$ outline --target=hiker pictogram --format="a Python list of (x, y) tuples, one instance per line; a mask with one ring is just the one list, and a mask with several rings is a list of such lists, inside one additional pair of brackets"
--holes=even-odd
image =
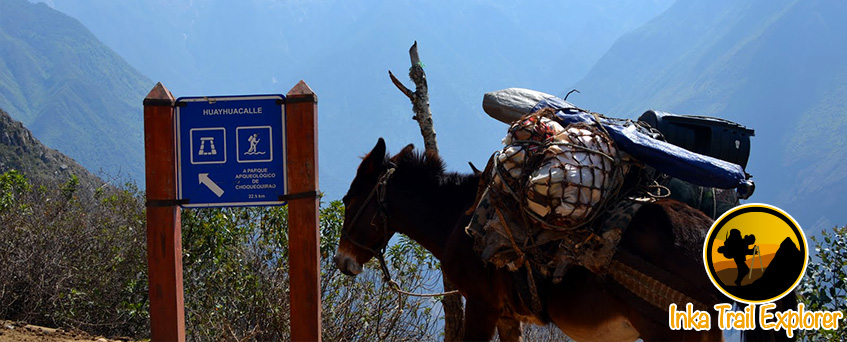
[(271, 143), (273, 132), (271, 126), (251, 126), (247, 127), (236, 127), (237, 156), (237, 162), (242, 163), (268, 162), (273, 160), (273, 147)]
[(753, 271), (746, 264), (746, 259), (748, 255), (755, 255), (755, 246), (751, 247), (755, 242), (755, 237), (753, 234), (747, 235), (743, 237), (738, 229), (732, 229), (725, 241), (723, 246), (719, 247), (717, 251), (725, 256), (726, 258), (734, 260), (738, 271), (737, 276), (734, 282), (736, 286), (740, 286), (744, 276)]
[(266, 153), (267, 152), (261, 151), (257, 151), (257, 146), (260, 140), (258, 137), (258, 133), (257, 133), (250, 136), (249, 135), (248, 142), (250, 143), (250, 147), (247, 152), (243, 153), (246, 155), (262, 155)]

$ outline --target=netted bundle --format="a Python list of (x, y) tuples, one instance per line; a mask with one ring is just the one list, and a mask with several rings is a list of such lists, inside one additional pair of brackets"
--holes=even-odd
[[(546, 143), (550, 141), (557, 135), (564, 132), (564, 128), (557, 122), (545, 116), (535, 115), (528, 115), (514, 123), (509, 129), (507, 134), (502, 141), (506, 147), (496, 153), (498, 171), (503, 177), (508, 186), (513, 189), (521, 186), (524, 180), (524, 170), (530, 165), (537, 163), (537, 157), (544, 147)], [(500, 183), (500, 177), (495, 177), (495, 183)]]
[(612, 192), (618, 189), (621, 177), (616, 177), (617, 165), (615, 158), (617, 152), (609, 136), (604, 132), (591, 125), (569, 125), (565, 131), (557, 135), (546, 145), (540, 165), (528, 176), (525, 188), (526, 207), (541, 220), (550, 224), (552, 229), (570, 229), (586, 222)]
[(546, 116), (540, 115), (528, 115), (515, 123), (510, 127), (506, 136), (503, 140), (504, 145), (510, 145), (514, 143), (529, 142), (538, 142), (542, 143), (550, 139), (560, 133), (565, 129), (557, 122)]
[(610, 137), (601, 128), (586, 124), (572, 124), (565, 128), (545, 115), (532, 114), (525, 117), (512, 125), (503, 141), (506, 146), (495, 154), (494, 189), (517, 198), (525, 208), (530, 217), (541, 223), (546, 228), (556, 230), (569, 230), (586, 223), (621, 186), (622, 180), (617, 151)]

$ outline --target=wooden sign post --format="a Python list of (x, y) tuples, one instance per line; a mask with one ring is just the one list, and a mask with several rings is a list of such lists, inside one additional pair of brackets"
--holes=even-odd
[[(180, 205), (190, 205), (189, 199), (179, 198), (177, 190), (177, 159), (178, 153), (175, 111), (176, 99), (161, 83), (157, 83), (144, 100), (144, 125), (147, 199), (147, 239), (151, 337), (152, 341), (185, 341), (185, 328), (181, 238)], [(288, 193), (279, 197), (279, 201), (288, 201), (289, 205), (290, 319), (291, 341), (321, 341), (321, 323), (319, 229), (317, 97), (304, 81), (300, 81), (285, 97), (285, 132)], [(234, 184), (214, 185), (220, 197), (226, 187)]]
[(144, 100), (144, 120), (145, 166), (147, 205), (147, 245), (151, 335), (152, 341), (185, 341), (185, 328), (180, 209), (176, 201), (174, 108), (175, 98), (161, 83), (157, 83)]
[(286, 94), (287, 131), (289, 194), (304, 194), (299, 198), (291, 198), (289, 204), (289, 239), (291, 336), (291, 341), (320, 341), (321, 323), (319, 233), (318, 165), (317, 98), (314, 92), (302, 80)]

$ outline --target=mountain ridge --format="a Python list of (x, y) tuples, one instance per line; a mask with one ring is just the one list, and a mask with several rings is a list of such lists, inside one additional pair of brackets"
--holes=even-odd
[(139, 183), (143, 183), (142, 98), (153, 83), (134, 69), (100, 41), (78, 21), (43, 4), (33, 4), (23, 0), (8, 0), (0, 3), (0, 47), (0, 106), (29, 128), (40, 141), (65, 153), (91, 170), (102, 170), (113, 175), (126, 174)]
[(284, 93), (301, 79), (306, 81), (321, 99), (319, 109), (321, 188), (329, 198), (340, 198), (348, 187), (362, 154), (367, 153), (379, 137), (385, 138), (391, 151), (398, 151), (410, 142), (420, 145), (420, 135), (407, 98), (396, 90), (386, 74), (390, 69), (409, 85), (404, 75), (409, 67), (408, 47), (416, 40), (429, 82), (430, 100), (442, 155), (451, 167), (469, 173), (468, 160), (481, 165), (500, 145), (506, 127), (484, 115), (480, 105), (484, 92), (522, 85), (564, 95), (566, 85), (576, 81), (621, 33), (632, 29), (668, 7), (670, 0), (634, 1), (594, 1), (494, 2), (478, 0), (460, 2), (366, 1), (351, 2), (335, 0), (300, 2), (268, 0), (233, 3), (219, 0), (122, 2), (76, 0), (48, 1), (52, 6), (81, 20), (102, 40), (145, 74), (167, 86), (177, 97), (259, 93)]

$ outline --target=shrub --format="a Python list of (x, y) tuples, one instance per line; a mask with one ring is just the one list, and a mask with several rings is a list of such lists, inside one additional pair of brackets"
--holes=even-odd
[[(124, 184), (122, 188), (106, 187), (91, 189), (82, 187), (74, 177), (63, 184), (32, 185), (18, 172), (11, 171), (0, 176), (0, 318), (49, 326), (81, 329), (93, 334), (142, 338), (149, 336), (149, 327), (144, 197), (133, 184)], [(286, 207), (187, 209), (182, 211), (183, 262), (187, 337), (191, 340), (287, 340), (289, 335), (288, 260), (288, 215)], [(412, 297), (391, 292), (385, 283), (375, 261), (366, 265), (364, 272), (355, 278), (341, 274), (332, 262), (343, 222), (344, 208), (340, 201), (332, 201), (321, 210), (320, 236), (323, 339), (331, 341), (362, 341), (381, 340), (400, 341), (441, 339), (440, 305), (437, 299)], [(401, 236), (388, 248), (387, 255), (393, 279), (406, 290), (414, 292), (432, 292), (439, 289), (440, 281), (437, 261), (421, 247)]]
[[(818, 241), (817, 237), (812, 235), (811, 239), (815, 244), (816, 258), (810, 261), (803, 281), (800, 286), (800, 291), (807, 310), (825, 310), (847, 312), (847, 271), (847, 226), (833, 228), (831, 232), (826, 230), (821, 233), (822, 241)], [(819, 340), (826, 341), (847, 340), (847, 329), (840, 328), (836, 330), (822, 330), (804, 333), (803, 338), (807, 340)]]
[[(196, 209), (183, 211), (183, 238), (187, 334), (192, 339), (240, 340), (246, 338), (262, 340), (286, 340), (289, 332), (287, 211), (285, 207), (261, 208)], [(437, 316), (432, 310), (434, 301), (400, 296), (388, 290), (381, 277), (376, 264), (369, 264), (365, 272), (354, 279), (340, 274), (332, 262), (343, 222), (343, 206), (335, 200), (321, 210), (320, 232), (322, 315), (323, 338), (332, 341), (408, 340), (435, 339)], [(431, 258), (407, 241), (402, 240), (389, 249), (393, 275), (398, 282), (417, 290), (426, 288), (436, 267)]]
[(133, 336), (144, 335), (148, 329), (146, 303), (147, 298), (145, 237), (143, 208), (137, 190), (129, 184), (124, 188), (79, 189), (79, 183), (74, 177), (64, 184), (32, 185), (20, 174), (11, 171), (0, 176), (0, 286), (0, 317), (43, 325), (80, 328), (97, 334)]

